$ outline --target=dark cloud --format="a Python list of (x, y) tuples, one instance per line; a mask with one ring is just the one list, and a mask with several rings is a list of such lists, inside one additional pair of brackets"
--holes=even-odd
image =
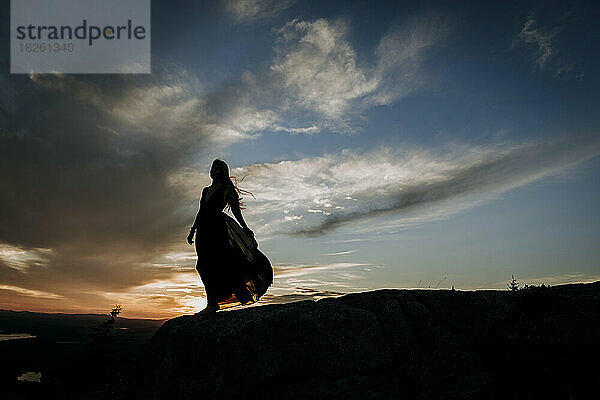
[(167, 175), (187, 161), (186, 147), (157, 136), (143, 135), (113, 116), (111, 107), (128, 92), (128, 85), (117, 90), (109, 84), (104, 87), (101, 82), (81, 82), (78, 88), (63, 77), (45, 77), (42, 83), (24, 79), (13, 85), (21, 87), (10, 103), (2, 105), (7, 111), (0, 127), (0, 177), (3, 183), (0, 195), (0, 241), (28, 247), (52, 247), (65, 243), (87, 242), (102, 245), (123, 240), (129, 240), (146, 248), (151, 247), (178, 230), (182, 222), (175, 214), (176, 207), (180, 202), (180, 194), (168, 185)]
[[(47, 255), (44, 265), (22, 271), (0, 264), (0, 281), (14, 286), (68, 295), (84, 289), (119, 290), (167, 275), (157, 268), (142, 267), (141, 264), (164, 252), (172, 242), (179, 239), (193, 215), (186, 215), (180, 210), (198, 206), (195, 200), (191, 205), (186, 194), (169, 183), (169, 176), (191, 163), (191, 158), (212, 142), (201, 128), (202, 116), (201, 102), (189, 93), (181, 93), (186, 84), (179, 71), (159, 72), (151, 76), (92, 76), (85, 78), (58, 75), (12, 76), (2, 82), (4, 95), (0, 99), (0, 242), (23, 249), (42, 248), (53, 249)], [(135, 114), (135, 106), (147, 114)], [(122, 109), (123, 104), (134, 109)]]

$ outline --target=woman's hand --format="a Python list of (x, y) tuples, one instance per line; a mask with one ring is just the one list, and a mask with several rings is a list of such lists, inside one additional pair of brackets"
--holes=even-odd
[(187, 237), (187, 240), (188, 244), (192, 245), (195, 242), (193, 241), (195, 230), (191, 230)]

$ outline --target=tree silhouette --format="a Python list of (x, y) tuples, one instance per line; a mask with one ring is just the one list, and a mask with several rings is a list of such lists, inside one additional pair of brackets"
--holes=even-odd
[(110, 312), (106, 314), (104, 321), (97, 326), (92, 328), (93, 333), (90, 334), (91, 344), (95, 349), (101, 352), (105, 352), (108, 351), (114, 340), (110, 334), (116, 322), (116, 318), (122, 311), (122, 306), (117, 304), (112, 308)]
[(519, 284), (514, 275), (511, 275), (511, 279), (507, 285), (507, 286), (510, 291), (515, 291), (519, 290)]

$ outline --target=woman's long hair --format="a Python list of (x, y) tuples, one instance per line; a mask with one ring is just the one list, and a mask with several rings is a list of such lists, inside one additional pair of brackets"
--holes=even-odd
[[(243, 194), (248, 194), (255, 198), (252, 192), (242, 189), (238, 188), (238, 183), (243, 181), (245, 178), (245, 176), (238, 181), (236, 177), (229, 175), (229, 168), (226, 162), (216, 158), (213, 162), (213, 166), (216, 166), (222, 170), (224, 178), (226, 184), (229, 184), (234, 187), (238, 196), (238, 201), (240, 209), (245, 209), (245, 204), (243, 201)], [(232, 206), (227, 202), (227, 209), (229, 210)]]

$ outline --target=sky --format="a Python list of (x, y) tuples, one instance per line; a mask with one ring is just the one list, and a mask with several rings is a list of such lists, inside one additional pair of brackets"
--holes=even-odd
[[(245, 197), (244, 216), (273, 265), (276, 280), (259, 304), (318, 298), (381, 288), (504, 289), (513, 274), (521, 284), (588, 282), (600, 279), (600, 102), (599, 7), (592, 2), (364, 1), (327, 2), (304, 0), (195, 1), (152, 1), (151, 24), (152, 74), (10, 75), (9, 29), (0, 30), (0, 297), (0, 308), (48, 312), (105, 312), (118, 302), (126, 317), (165, 318), (198, 311), (206, 305), (203, 286), (195, 270), (196, 254), (185, 238), (197, 212), (202, 188), (210, 184), (208, 173), (213, 158), (225, 159), (242, 187), (255, 195)], [(4, 27), (9, 26), (9, 2), (1, 2), (0, 12)]]

